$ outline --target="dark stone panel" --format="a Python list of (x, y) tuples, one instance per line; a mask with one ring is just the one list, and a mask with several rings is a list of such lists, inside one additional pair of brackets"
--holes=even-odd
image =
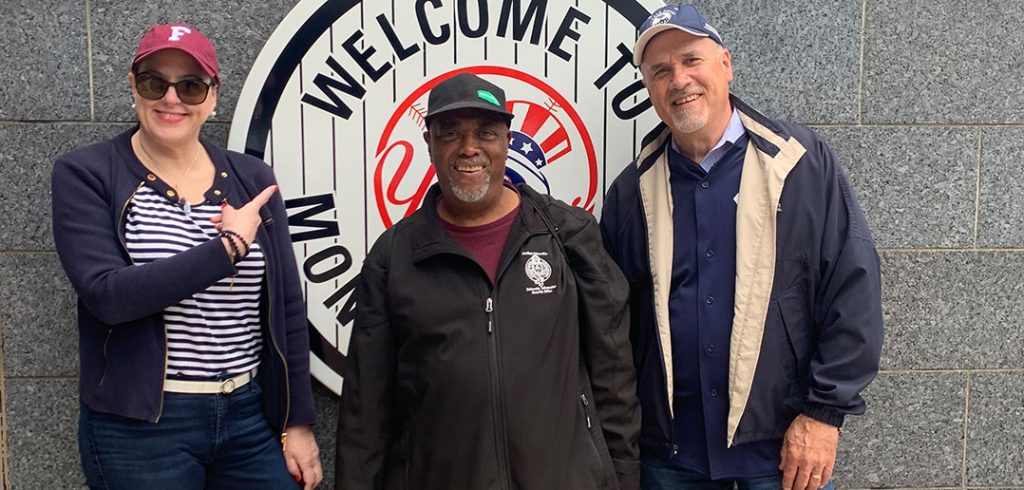
[(77, 374), (78, 364), (78, 337), (75, 316), (76, 297), (54, 253), (0, 253), (0, 322), (2, 326), (4, 367), (8, 376), (68, 376)]
[(84, 484), (76, 442), (78, 408), (77, 381), (57, 379), (8, 379), (6, 381), (6, 401), (8, 421), (8, 461), (12, 488), (20, 490), (42, 490), (82, 488)]
[(0, 208), (5, 210), (0, 216), (0, 250), (49, 250), (53, 248), (51, 229), (50, 177), (54, 160), (59, 156), (73, 149), (107, 139), (129, 127), (128, 125), (95, 124), (0, 124), (0, 182), (4, 182), (4, 190), (0, 194)]
[(0, 14), (5, 26), (0, 32), (0, 44), (3, 48), (3, 55), (0, 59), (0, 120), (87, 120), (90, 116), (87, 39), (85, 25), (85, 2), (58, 0), (6, 0), (0, 4)]

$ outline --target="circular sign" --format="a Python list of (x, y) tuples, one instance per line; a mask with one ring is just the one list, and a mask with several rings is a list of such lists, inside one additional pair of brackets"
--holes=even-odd
[(264, 46), (243, 86), (231, 127), (229, 148), (263, 158), (274, 168), (289, 215), (289, 228), (303, 284), (311, 346), (312, 375), (337, 394), (343, 387), (339, 369), (344, 363), (356, 308), (353, 293), (363, 259), (376, 238), (388, 227), (417, 209), (435, 176), (423, 138), (427, 94), (440, 81), (459, 72), (473, 72), (502, 87), (508, 97), (507, 110), (515, 114), (506, 170), (508, 177), (592, 212), (599, 212), (605, 187), (633, 159), (644, 134), (658, 122), (631, 59), (636, 30), (661, 1), (539, 0), (303, 0), (288, 14)]

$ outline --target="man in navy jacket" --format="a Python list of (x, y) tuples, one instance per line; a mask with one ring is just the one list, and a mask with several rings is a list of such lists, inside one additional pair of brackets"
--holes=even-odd
[(822, 139), (808, 128), (766, 118), (729, 93), (732, 75), (731, 57), (716, 29), (691, 5), (672, 5), (656, 10), (643, 25), (633, 53), (653, 105), (662, 121), (644, 140), (637, 157), (614, 181), (606, 198), (601, 225), (606, 247), (631, 284), (631, 333), (642, 412), (641, 452), (643, 488), (752, 488), (829, 489), (839, 435), (845, 416), (864, 413), (865, 403), (860, 394), (877, 372), (883, 337), (878, 256), (865, 219), (840, 165)]

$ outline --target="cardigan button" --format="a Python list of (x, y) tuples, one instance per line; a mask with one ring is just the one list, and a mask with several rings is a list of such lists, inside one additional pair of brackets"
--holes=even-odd
[(147, 175), (147, 179), (150, 181), (154, 181), (158, 178), (153, 174), (151, 173)]
[(172, 189), (171, 191), (170, 189), (166, 191), (166, 195), (169, 197), (175, 197), (176, 195), (176, 194)]
[(228, 177), (228, 173), (226, 171), (222, 171), (220, 174), (220, 175), (222, 178), (226, 178)]
[(213, 192), (215, 196), (220, 196), (222, 194), (220, 190), (214, 190)]

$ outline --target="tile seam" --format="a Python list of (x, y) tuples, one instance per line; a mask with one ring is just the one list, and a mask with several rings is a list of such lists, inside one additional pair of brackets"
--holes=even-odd
[(977, 249), (979, 245), (980, 225), (980, 208), (981, 186), (981, 179), (983, 152), (984, 131), (979, 128), (978, 133), (978, 138), (976, 168), (976, 185), (975, 208), (974, 237), (974, 245)]
[(859, 71), (857, 95), (857, 125), (863, 125), (864, 117), (864, 63), (866, 40), (866, 28), (867, 6), (867, 0), (862, 0), (861, 11), (860, 40), (859, 65)]
[(967, 489), (967, 464), (968, 442), (969, 426), (970, 416), (969, 418), (971, 383), (972, 377), (969, 372), (966, 377), (964, 400), (964, 428), (962, 454), (961, 488)]
[[(4, 319), (2, 314), (0, 314), (0, 458), (2, 458), (0, 465), (3, 469), (2, 474), (2, 488), (7, 489), (11, 489), (8, 450), (8, 436), (6, 406), (6, 376), (5, 365), (3, 333), (4, 328)], [(0, 305), (0, 313), (2, 313), (2, 305)]]
[(937, 374), (941, 373), (950, 374), (1024, 374), (1024, 368), (980, 368), (974, 369), (952, 368), (932, 368), (910, 369), (884, 369), (879, 369), (879, 373), (888, 374)]
[(95, 101), (94, 80), (92, 50), (92, 40), (91, 17), (90, 13), (91, 9), (91, 0), (85, 0), (85, 23), (87, 51), (87, 65), (89, 92), (89, 121), (95, 121)]

